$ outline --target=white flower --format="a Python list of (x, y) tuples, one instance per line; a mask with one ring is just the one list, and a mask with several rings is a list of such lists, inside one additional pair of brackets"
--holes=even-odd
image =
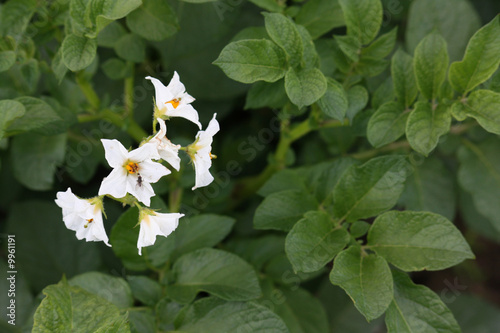
[(215, 113), (205, 131), (198, 131), (195, 142), (190, 145), (187, 150), (194, 164), (195, 170), (195, 186), (191, 189), (193, 190), (197, 188), (209, 185), (215, 178), (210, 174), (209, 170), (212, 164), (211, 159), (217, 157), (211, 153), (211, 145), (213, 140), (213, 136), (220, 130), (219, 124), (216, 119), (216, 115)]
[(185, 86), (181, 83), (177, 72), (174, 72), (174, 76), (166, 88), (158, 79), (149, 76), (145, 78), (148, 79), (152, 82), (155, 88), (155, 98), (156, 106), (159, 112), (156, 116), (177, 117), (182, 117), (196, 124), (200, 129), (202, 128), (197, 111), (189, 104), (196, 100), (185, 91)]
[(146, 247), (154, 244), (157, 235), (162, 235), (166, 237), (172, 233), (177, 228), (179, 221), (184, 215), (180, 213), (169, 213), (167, 214), (159, 213), (149, 210), (142, 210), (140, 216), (140, 230), (137, 245), (140, 256), (142, 253), (142, 247)]
[(86, 241), (102, 241), (108, 246), (112, 246), (108, 243), (108, 239), (103, 225), (102, 214), (102, 202), (100, 198), (88, 199), (81, 199), (74, 195), (69, 187), (66, 192), (57, 192), (57, 198), (55, 201), (58, 206), (62, 208), (63, 220), (67, 228), (76, 232), (77, 240), (86, 239)]
[(178, 156), (178, 152), (181, 147), (180, 145), (175, 145), (168, 139), (166, 137), (167, 128), (165, 122), (160, 118), (156, 118), (160, 126), (160, 131), (149, 141), (156, 145), (158, 153), (161, 158), (167, 162), (175, 169), (179, 172), (180, 166), (180, 157)]
[(136, 149), (128, 152), (120, 142), (116, 140), (101, 139), (105, 152), (106, 159), (113, 170), (102, 182), (99, 191), (99, 195), (103, 195), (108, 194), (114, 197), (119, 198), (124, 197), (127, 192), (131, 194), (148, 207), (150, 204), (150, 198), (155, 195), (151, 183), (157, 182), (161, 177), (169, 174), (171, 172), (165, 166), (151, 160), (160, 158), (155, 144), (147, 143)]

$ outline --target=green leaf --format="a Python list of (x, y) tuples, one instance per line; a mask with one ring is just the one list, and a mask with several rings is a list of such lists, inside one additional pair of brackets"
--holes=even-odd
[(86, 13), (85, 13), (92, 25), (92, 32), (87, 33), (85, 37), (96, 38), (100, 31), (109, 24), (114, 21), (122, 18), (126, 16), (137, 8), (142, 4), (142, 0), (88, 0), (87, 4)]
[(46, 296), (42, 301), (34, 316), (33, 333), (64, 332), (110, 332), (125, 333), (130, 332), (129, 326), (127, 322), (127, 314), (122, 315), (116, 306), (100, 297), (94, 295), (79, 287), (71, 286), (64, 279), (56, 285), (47, 286), (43, 291)]
[(16, 53), (13, 51), (7, 50), (9, 51), (1, 51), (0, 54), (0, 72), (6, 71), (7, 70), (11, 68), (14, 64), (16, 60)]
[(404, 188), (404, 183), (408, 173), (408, 163), (404, 157), (395, 155), (397, 156), (383, 156), (372, 159), (360, 166), (351, 166), (342, 176), (333, 191), (334, 211), (335, 216), (350, 223), (360, 219), (375, 216), (393, 207), (396, 203)]
[(123, 79), (132, 75), (132, 66), (130, 66), (124, 61), (117, 58), (110, 58), (100, 66), (104, 72), (106, 76), (113, 80)]
[(475, 118), (482, 127), (489, 132), (496, 134), (500, 134), (500, 93), (495, 92), (488, 90), (476, 90), (470, 94), (467, 100), (466, 106), (464, 111), (466, 115)]
[(347, 95), (342, 85), (337, 81), (331, 78), (327, 78), (327, 88), (325, 94), (316, 102), (324, 114), (340, 121), (344, 121), (345, 116), (347, 111), (348, 105)]
[(61, 117), (54, 111), (52, 107), (43, 100), (32, 97), (24, 96), (16, 99), (16, 101), (22, 103), (26, 111), (23, 116), (15, 119), (6, 130), (7, 134), (15, 134), (26, 131), (34, 130), (38, 133), (45, 134), (50, 134), (45, 132), (44, 126), (54, 122), (61, 121)]
[(54, 181), (54, 175), (57, 166), (62, 164), (64, 160), (66, 145), (66, 133), (53, 136), (43, 136), (32, 133), (27, 133), (21, 135), (15, 136), (12, 141), (11, 158), (15, 178), (23, 185), (32, 190), (42, 191), (51, 189)]
[[(121, 215), (111, 229), (110, 240), (114, 254), (121, 259), (123, 265), (128, 269), (137, 271), (146, 270), (148, 267), (144, 257), (138, 254), (137, 243), (139, 232), (139, 227), (135, 228), (138, 222), (138, 211), (136, 207), (131, 207)], [(147, 247), (147, 252), (149, 254), (151, 247)]]
[(178, 227), (171, 236), (175, 244), (171, 257), (174, 260), (182, 255), (201, 248), (204, 247), (213, 247), (223, 240), (231, 231), (234, 225), (235, 221), (234, 219), (226, 216), (211, 214), (203, 214), (192, 217), (182, 219)]
[(452, 313), (435, 292), (424, 286), (414, 284), (406, 274), (397, 271), (393, 271), (394, 289), (394, 298), (386, 313), (385, 322), (389, 333), (416, 333), (439, 332), (460, 333), (461, 330)]
[(422, 164), (414, 166), (412, 174), (408, 178), (405, 185), (405, 189), (401, 197), (400, 203), (409, 210), (418, 211), (428, 211), (442, 215), (450, 220), (454, 219), (456, 207), (456, 197), (453, 173), (446, 167), (441, 160), (432, 157), (424, 160)]
[(393, 81), (391, 77), (387, 77), (376, 89), (373, 94), (371, 98), (371, 108), (376, 110), (382, 105), (387, 102), (394, 101), (396, 97), (393, 85)]
[(260, 237), (238, 238), (234, 238), (230, 240), (225, 244), (228, 250), (242, 258), (253, 265), (257, 271), (262, 270), (263, 266), (276, 256), (284, 253), (285, 236), (268, 234)]
[(157, 331), (156, 326), (156, 319), (153, 311), (149, 310), (137, 309), (139, 310), (131, 309), (133, 310), (128, 312), (129, 322), (131, 333), (137, 333), (150, 332), (152, 333)]
[(364, 86), (357, 85), (350, 88), (347, 92), (348, 104), (348, 108), (346, 114), (347, 117), (351, 123), (356, 115), (365, 108), (368, 102), (369, 98), (368, 92)]
[(320, 211), (313, 211), (305, 214), (305, 218), (298, 221), (286, 237), (285, 249), (288, 257), (293, 266), (295, 272), (299, 271), (308, 272), (314, 272), (324, 267), (330, 261), (346, 246), (350, 239), (349, 234), (346, 230), (340, 226), (335, 226), (333, 222), (327, 213)]
[(498, 15), (489, 23), (476, 32), (469, 42), (463, 60), (458, 62), (454, 62), (450, 67), (449, 80), (453, 88), (461, 94), (467, 93), (483, 82), (490, 78), (497, 69), (500, 63), (500, 16)]
[(407, 108), (412, 105), (418, 93), (417, 85), (415, 75), (413, 68), (413, 58), (401, 49), (400, 49), (393, 55), (391, 66), (391, 70), (394, 88), (394, 91), (399, 102), (403, 104)]
[(261, 292), (256, 274), (252, 267), (246, 262), (237, 256), (233, 254), (220, 250), (208, 248), (203, 248), (186, 254), (177, 260), (172, 269), (175, 282), (166, 288), (167, 295), (173, 300), (182, 304), (190, 303), (195, 297), (198, 292), (204, 291), (225, 300), (243, 301), (258, 298), (261, 294)]
[(371, 145), (377, 148), (398, 140), (405, 132), (406, 122), (409, 114), (400, 102), (388, 102), (384, 104), (373, 114), (368, 123), (367, 132), (367, 138)]
[(369, 44), (377, 35), (382, 23), (383, 10), (381, 0), (339, 0), (340, 5), (344, 14), (348, 35), (358, 38), (361, 44)]
[(315, 45), (313, 41), (311, 36), (307, 30), (307, 29), (299, 25), (296, 26), (296, 27), (301, 37), (302, 41), (303, 48), (302, 61), (301, 66), (304, 68), (319, 68), (319, 56), (316, 50)]
[(288, 56), (289, 62), (291, 66), (296, 67), (301, 63), (304, 46), (299, 32), (295, 24), (290, 19), (279, 13), (263, 13), (265, 20), (265, 24), (266, 30), (272, 40), (284, 50)]
[(406, 125), (406, 136), (412, 148), (425, 156), (432, 152), (437, 145), (440, 137), (449, 131), (451, 123), (451, 114), (448, 106), (440, 104), (435, 107), (427, 102), (417, 102), (415, 105), (415, 109), (409, 115)]
[(128, 308), (133, 306), (133, 299), (131, 289), (128, 284), (123, 278), (112, 276), (98, 272), (87, 272), (74, 277), (68, 281), (69, 285), (79, 287), (112, 303), (119, 308)]
[(14, 120), (23, 116), (26, 112), (25, 108), (23, 104), (17, 101), (13, 100), (0, 100), (0, 140), (4, 135), (4, 130), (7, 129)]
[(31, 19), (37, 8), (37, 1), (33, 0), (11, 0), (2, 4), (2, 7), (0, 13), (0, 36), (6, 36), (10, 35), (17, 40), (21, 40), (26, 29)]
[(491, 221), (496, 230), (500, 231), (500, 206), (497, 199), (500, 197), (500, 141), (496, 138), (491, 138), (480, 144), (476, 145), (467, 141), (466, 145), (460, 148), (458, 155), (460, 162), (460, 166), (458, 172), (458, 180), (461, 187), (471, 194), (476, 208), (480, 213)]
[(359, 238), (364, 236), (368, 231), (371, 226), (372, 225), (368, 223), (363, 221), (356, 221), (351, 224), (351, 225), (349, 229), (349, 232), (353, 238)]
[(285, 89), (288, 96), (292, 102), (300, 108), (313, 104), (315, 102), (325, 94), (327, 87), (327, 81), (319, 69), (315, 68), (295, 70), (290, 67), (285, 76)]
[(398, 29), (399, 28), (395, 27), (388, 32), (384, 34), (379, 37), (368, 46), (361, 50), (361, 54), (362, 58), (367, 57), (376, 59), (380, 59), (384, 58), (390, 54), (394, 48), (396, 41)]
[(160, 284), (156, 281), (149, 278), (149, 277), (139, 275), (137, 276), (128, 276), (127, 279), (130, 285), (130, 288), (134, 298), (145, 304), (149, 306), (154, 306), (160, 299), (162, 295), (162, 288)]
[[(271, 12), (281, 12), (285, 9), (285, 5), (281, 3), (279, 3), (275, 0), (248, 0), (257, 6)], [(209, 0), (212, 1), (217, 1), (215, 0)]]
[(134, 62), (139, 63), (143, 62), (145, 58), (145, 44), (142, 38), (134, 34), (127, 34), (120, 38), (116, 43), (114, 47), (115, 51), (119, 57), (126, 60)]
[(180, 319), (176, 327), (178, 331), (189, 333), (237, 332), (262, 332), (285, 333), (289, 332), (286, 326), (280, 317), (264, 306), (251, 302), (225, 302), (215, 298), (211, 297), (201, 299), (189, 306)]
[(127, 16), (126, 21), (127, 25), (132, 32), (148, 40), (155, 41), (161, 41), (175, 34), (179, 29), (179, 24), (176, 14), (166, 1), (159, 0), (144, 0), (141, 6)]
[(356, 307), (365, 317), (369, 321), (377, 318), (384, 313), (391, 302), (393, 295), (393, 282), (389, 266), (383, 258), (373, 254), (362, 254), (360, 246), (351, 246), (339, 254), (334, 261), (334, 265), (330, 275), (330, 280), (333, 284), (338, 285), (350, 296)]
[(484, 298), (476, 296), (472, 294), (462, 293), (456, 297), (447, 293), (445, 301), (450, 301), (449, 306), (456, 318), (460, 327), (464, 333), (486, 333), (500, 331), (500, 321), (496, 318), (500, 318), (500, 310), (497, 305), (485, 300)]
[(304, 26), (310, 33), (313, 39), (315, 39), (326, 33), (334, 28), (345, 25), (344, 18), (341, 8), (337, 0), (310, 0), (303, 5), (295, 18), (297, 24)]
[(59, 84), (61, 83), (68, 70), (68, 69), (64, 63), (62, 57), (62, 47), (60, 47), (57, 52), (55, 56), (53, 58), (51, 64), (51, 68), (54, 73), (54, 74), (57, 79)]
[(6, 233), (13, 234), (21, 241), (16, 242), (16, 265), (27, 280), (32, 290), (37, 293), (47, 286), (60, 280), (63, 274), (69, 277), (96, 269), (101, 265), (98, 247), (98, 243), (81, 241), (77, 240), (75, 232), (67, 229), (62, 219), (62, 210), (52, 201), (36, 201), (32, 200), (14, 204), (11, 208), (7, 221)]
[(204, 3), (218, 1), (216, 0), (181, 0), (181, 1), (189, 3), (201, 4)]
[(350, 60), (354, 62), (358, 62), (359, 60), (359, 53), (361, 49), (361, 44), (357, 37), (349, 35), (344, 35), (346, 36), (334, 36), (335, 40), (342, 51)]
[(280, 80), (272, 83), (270, 83), (263, 81), (259, 81), (254, 83), (249, 90), (247, 94), (244, 109), (257, 109), (265, 107), (276, 108), (280, 108), (284, 106), (288, 100), (284, 87), (284, 81)]
[(418, 87), (421, 93), (426, 99), (433, 100), (437, 97), (441, 86), (445, 80), (449, 62), (448, 54), (446, 46), (446, 42), (438, 32), (434, 31), (427, 36), (416, 46), (414, 57), (414, 71)]
[(471, 2), (467, 0), (441, 0), (437, 2), (433, 0), (414, 0), (411, 4), (409, 12), (405, 40), (408, 52), (411, 54), (422, 39), (431, 32), (436, 29), (445, 38), (448, 48), (448, 52), (452, 61), (461, 59), (470, 37), (480, 28), (481, 24), (480, 18)]
[(298, 190), (286, 190), (280, 192), (274, 193), (266, 197), (262, 203), (258, 207), (255, 213), (253, 222), (256, 229), (271, 229), (289, 231), (297, 221), (301, 219), (304, 214), (308, 211), (317, 209), (318, 203), (313, 196), (304, 191)]
[(96, 55), (97, 43), (95, 39), (89, 39), (87, 38), (71, 34), (67, 35), (62, 44), (62, 56), (64, 64), (72, 71), (78, 71), (83, 69), (89, 66), (93, 61)]
[(474, 255), (466, 241), (458, 229), (448, 220), (444, 217), (435, 213), (406, 211), (391, 211), (378, 216), (369, 231), (367, 246), (395, 266), (405, 271), (440, 270), (456, 265), (466, 259), (474, 259)]
[[(264, 297), (257, 302), (267, 307), (275, 313), (284, 321), (288, 328), (290, 333), (325, 333), (329, 332), (328, 321), (325, 309), (317, 298), (304, 289), (296, 287), (288, 288), (285, 287), (277, 288), (270, 279), (261, 280), (261, 285), (263, 289)], [(279, 297), (280, 301), (276, 302)]]
[(268, 82), (275, 82), (285, 75), (287, 66), (286, 55), (281, 48), (271, 41), (262, 39), (263, 40), (242, 40), (228, 44), (223, 49), (214, 64), (220, 67), (228, 77), (234, 80), (245, 83), (251, 83), (261, 80)]
[(97, 42), (98, 46), (113, 48), (117, 41), (122, 37), (127, 34), (126, 30), (120, 23), (115, 21), (106, 26), (103, 30), (102, 29), (97, 37)]

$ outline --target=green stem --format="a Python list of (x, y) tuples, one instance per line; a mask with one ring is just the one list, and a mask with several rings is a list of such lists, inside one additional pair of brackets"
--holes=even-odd
[(126, 118), (127, 117), (131, 119), (133, 118), (134, 96), (134, 65), (130, 63), (126, 64), (132, 68), (132, 72), (130, 76), (130, 77), (125, 78), (124, 83), (124, 106)]
[(107, 121), (124, 130), (138, 143), (139, 143), (149, 135), (131, 118), (128, 118), (126, 122), (120, 114), (114, 112), (108, 109), (103, 109), (99, 114), (93, 115), (79, 115), (77, 120), (81, 123), (94, 121), (101, 120), (101, 119)]
[(76, 74), (76, 81), (81, 90), (87, 99), (93, 110), (98, 110), (100, 106), (100, 100), (97, 94), (92, 86), (89, 81), (85, 78), (85, 74), (81, 71)]

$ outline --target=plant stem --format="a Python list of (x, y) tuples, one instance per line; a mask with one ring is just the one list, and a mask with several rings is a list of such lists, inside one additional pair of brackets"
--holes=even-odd
[(101, 119), (107, 121), (124, 130), (138, 143), (139, 143), (149, 135), (131, 118), (128, 118), (126, 122), (121, 115), (112, 111), (113, 110), (105, 109), (98, 114), (92, 115), (79, 115), (77, 120), (81, 123), (94, 121), (101, 120)]
[(134, 98), (134, 65), (129, 63), (126, 65), (131, 66), (132, 70), (131, 76), (124, 79), (124, 102), (125, 116), (131, 119), (133, 118)]
[(81, 71), (76, 74), (76, 81), (81, 90), (87, 99), (92, 108), (93, 111), (97, 111), (99, 109), (100, 105), (100, 100), (97, 94), (92, 86), (89, 81), (85, 78), (85, 74)]

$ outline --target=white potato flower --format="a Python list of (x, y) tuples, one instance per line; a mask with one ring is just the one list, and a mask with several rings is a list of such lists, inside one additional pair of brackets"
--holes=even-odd
[(205, 131), (199, 131), (196, 136), (196, 140), (191, 145), (187, 147), (187, 151), (194, 164), (195, 170), (195, 185), (191, 190), (209, 185), (215, 178), (210, 174), (209, 170), (212, 164), (212, 159), (217, 157), (211, 153), (213, 137), (220, 129), (218, 121), (216, 119), (216, 115), (215, 113)]
[(182, 146), (173, 144), (166, 136), (167, 128), (165, 122), (160, 118), (156, 118), (160, 126), (160, 130), (149, 142), (156, 144), (157, 150), (160, 157), (172, 166), (175, 170), (179, 171), (180, 167), (180, 162), (181, 160), (178, 154), (178, 152), (181, 147)]
[(102, 199), (98, 198), (86, 199), (81, 199), (72, 193), (71, 189), (69, 187), (66, 192), (57, 192), (57, 198), (55, 201), (58, 206), (62, 208), (63, 220), (67, 228), (70, 230), (76, 231), (76, 236), (79, 240), (84, 239), (87, 241), (102, 241), (108, 246), (112, 246), (108, 243), (108, 239), (103, 225), (102, 212)]
[(185, 91), (185, 87), (182, 83), (176, 71), (168, 86), (164, 86), (162, 82), (157, 79), (150, 76), (145, 78), (148, 79), (152, 82), (155, 88), (155, 101), (158, 112), (155, 112), (155, 116), (166, 117), (182, 117), (196, 124), (200, 129), (202, 128), (197, 111), (193, 107), (191, 104), (195, 99)]
[(141, 211), (140, 218), (140, 230), (137, 244), (139, 255), (142, 255), (142, 247), (152, 246), (155, 243), (157, 235), (161, 235), (166, 237), (172, 233), (177, 228), (179, 221), (184, 215), (180, 213), (159, 213), (146, 209)]
[(128, 192), (148, 207), (150, 204), (150, 198), (155, 195), (151, 183), (155, 183), (162, 177), (172, 172), (160, 163), (154, 162), (151, 159), (159, 159), (156, 145), (151, 143), (147, 143), (140, 147), (129, 152), (124, 147), (120, 142), (116, 140), (101, 139), (105, 152), (106, 159), (113, 170), (102, 182), (99, 191), (99, 195), (103, 195), (107, 194), (117, 198), (124, 197)]

